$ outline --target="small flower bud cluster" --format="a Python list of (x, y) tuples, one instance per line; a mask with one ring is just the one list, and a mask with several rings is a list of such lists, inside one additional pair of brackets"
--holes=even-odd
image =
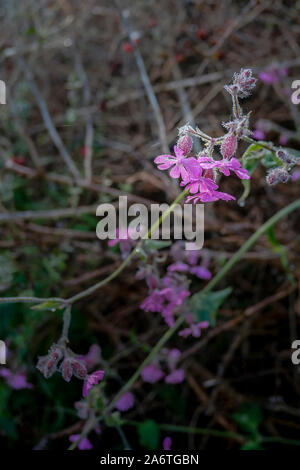
[(51, 377), (56, 371), (60, 372), (65, 380), (68, 382), (70, 381), (73, 375), (78, 378), (84, 380), (87, 375), (87, 369), (84, 363), (80, 360), (75, 357), (71, 351), (67, 349), (64, 345), (57, 344), (53, 344), (49, 350), (48, 354), (40, 357), (36, 366), (39, 371), (47, 378)]
[(269, 185), (275, 185), (279, 183), (287, 183), (290, 178), (290, 170), (295, 166), (295, 160), (287, 151), (279, 148), (276, 152), (276, 156), (283, 164), (283, 166), (278, 167), (271, 170), (267, 175), (266, 180)]
[(277, 159), (278, 158), (285, 164), (289, 166), (291, 165), (294, 166), (295, 164), (295, 159), (284, 150), (280, 149), (276, 152)]
[(248, 97), (251, 93), (256, 84), (257, 79), (252, 76), (252, 69), (241, 69), (240, 73), (235, 73), (233, 77), (233, 84), (229, 85), (225, 85), (224, 89), (225, 88), (232, 96), (242, 98)]
[(287, 183), (287, 182), (290, 178), (290, 176), (288, 172), (285, 168), (278, 167), (270, 171), (267, 175), (266, 180), (269, 185), (275, 185), (281, 182), (283, 183)]

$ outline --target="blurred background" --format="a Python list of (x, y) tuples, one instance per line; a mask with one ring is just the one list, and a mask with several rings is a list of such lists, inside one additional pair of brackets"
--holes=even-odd
[[(223, 87), (241, 67), (250, 67), (259, 80), (252, 97), (243, 101), (244, 110), (251, 111), (250, 124), (255, 137), (300, 151), (300, 107), (291, 103), (291, 82), (300, 78), (300, 1), (126, 0), (122, 1), (80, 0), (1, 0), (0, 79), (6, 83), (6, 104), (0, 104), (0, 296), (70, 297), (114, 271), (120, 262), (120, 252), (95, 238), (97, 204), (117, 201), (119, 195), (128, 194), (131, 202), (171, 202), (180, 190), (164, 172), (159, 172), (153, 163), (154, 156), (169, 152), (176, 142), (178, 128), (188, 122), (214, 137), (224, 133), (222, 122), (231, 119), (231, 100)], [(181, 385), (147, 384), (138, 379), (134, 387), (136, 405), (126, 416), (133, 422), (121, 429), (133, 448), (161, 449), (163, 437), (172, 436), (172, 449), (223, 449), (287, 447), (300, 436), (300, 384), (298, 367), (291, 362), (291, 342), (299, 337), (299, 211), (280, 222), (269, 235), (262, 237), (222, 282), (221, 288), (232, 286), (233, 293), (220, 309), (217, 324), (202, 335), (201, 340), (174, 338), (171, 345), (183, 351), (186, 379)], [(80, 399), (82, 383), (76, 380), (66, 384), (58, 374), (47, 380), (34, 368), (37, 360), (61, 334), (61, 311), (32, 310), (28, 304), (0, 304), (0, 337), (8, 346), (7, 368), (13, 376), (0, 371), (0, 446), (7, 449), (27, 448), (67, 449), (70, 436), (83, 429), (73, 404)], [(111, 369), (111, 380), (107, 387), (107, 395), (112, 398), (121, 385), (129, 378), (166, 329), (157, 314), (141, 311), (140, 304), (147, 295), (146, 283), (135, 278), (136, 268), (133, 262), (114, 282), (74, 305), (70, 335), (72, 345), (78, 354), (86, 354), (92, 344), (101, 346), (101, 363)], [(270, 187), (265, 182), (266, 168), (259, 164), (251, 178), (251, 192), (243, 205), (221, 202), (207, 205), (205, 216), (205, 247), (211, 259), (210, 269), (215, 274), (255, 230), (274, 213), (299, 197), (299, 175), (287, 184)], [(124, 449), (124, 443), (115, 427), (103, 427), (100, 434), (94, 433), (90, 438), (96, 450)], [(239, 179), (232, 177), (223, 180), (223, 190), (239, 197), (244, 190)], [(184, 432), (165, 430), (156, 423), (186, 427)], [(195, 429), (223, 431), (220, 435), (187, 431)], [(259, 433), (269, 438), (258, 444)], [(230, 439), (232, 431), (243, 437)]]

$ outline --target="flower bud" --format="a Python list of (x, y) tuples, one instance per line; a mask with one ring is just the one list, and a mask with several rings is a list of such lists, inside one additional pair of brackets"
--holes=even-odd
[(69, 382), (71, 379), (73, 374), (72, 365), (72, 358), (68, 357), (66, 358), (65, 358), (62, 364), (60, 369), (63, 377), (65, 381)]
[(278, 149), (276, 153), (277, 158), (278, 158), (283, 162), (288, 165), (294, 164), (295, 163), (294, 158), (290, 156), (287, 152), (281, 149)]
[(266, 180), (269, 185), (275, 185), (279, 183), (279, 182), (286, 183), (290, 178), (290, 176), (286, 169), (282, 168), (276, 168), (272, 170), (267, 174)]
[(179, 139), (177, 143), (177, 147), (181, 149), (183, 152), (184, 156), (188, 155), (190, 152), (192, 148), (193, 142), (192, 138), (188, 135), (182, 135)]
[(221, 146), (221, 151), (223, 158), (228, 159), (233, 156), (236, 150), (237, 144), (237, 139), (235, 135), (233, 134), (227, 134), (224, 139)]
[(85, 378), (87, 374), (87, 370), (85, 365), (84, 364), (84, 363), (77, 359), (72, 359), (72, 369), (73, 373), (76, 377), (80, 379), (84, 379)]

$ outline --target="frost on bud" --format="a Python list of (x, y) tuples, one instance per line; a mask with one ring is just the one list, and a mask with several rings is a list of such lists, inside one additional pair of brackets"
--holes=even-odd
[(278, 149), (276, 153), (277, 158), (278, 158), (284, 163), (288, 165), (292, 165), (296, 163), (295, 162), (294, 158), (290, 156), (287, 152), (281, 149)]
[(223, 158), (228, 159), (233, 156), (236, 150), (237, 146), (237, 139), (235, 135), (233, 134), (227, 134), (224, 139), (221, 146), (221, 151)]
[(286, 183), (290, 178), (290, 176), (286, 169), (282, 168), (276, 168), (272, 170), (267, 174), (266, 180), (269, 185), (275, 185), (279, 183), (279, 182)]
[(188, 135), (182, 135), (179, 139), (177, 143), (177, 147), (181, 149), (183, 153), (184, 156), (188, 155), (190, 152), (192, 148), (193, 142), (192, 138)]
[(53, 345), (50, 349), (48, 355), (40, 357), (36, 366), (41, 373), (47, 378), (51, 377), (57, 369), (57, 365), (60, 360), (62, 359), (63, 355), (63, 353), (61, 349), (55, 345)]
[(68, 383), (71, 379), (73, 374), (72, 365), (72, 358), (68, 357), (69, 358), (65, 358), (61, 365), (61, 367), (60, 369), (63, 377)]
[(73, 359), (72, 362), (72, 369), (73, 373), (77, 378), (81, 379), (85, 379), (86, 375), (87, 375), (87, 371), (86, 367), (83, 362), (80, 361), (76, 359)]
[(224, 87), (232, 96), (236, 96), (242, 98), (248, 97), (251, 93), (252, 90), (255, 86), (257, 81), (252, 75), (252, 69), (241, 69), (239, 73), (235, 73), (233, 77), (233, 84), (227, 85)]

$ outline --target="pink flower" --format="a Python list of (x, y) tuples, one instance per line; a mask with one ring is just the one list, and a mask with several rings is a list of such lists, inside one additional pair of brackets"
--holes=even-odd
[(232, 158), (229, 160), (226, 159), (215, 161), (215, 165), (219, 170), (221, 172), (226, 176), (230, 176), (230, 171), (234, 172), (240, 179), (250, 179), (250, 175), (246, 169), (242, 168), (241, 164), (236, 158)]
[(163, 449), (168, 451), (171, 450), (172, 441), (171, 437), (168, 437), (167, 435), (163, 441)]
[(170, 172), (170, 176), (173, 178), (178, 178), (181, 176), (182, 180), (187, 180), (189, 177), (189, 172), (194, 165), (195, 165), (197, 161), (194, 157), (184, 158), (184, 151), (174, 145), (174, 150), (175, 156), (169, 155), (160, 155), (155, 158), (154, 162), (158, 165), (158, 169), (163, 170), (170, 169), (168, 168), (173, 167)]
[(141, 375), (144, 381), (150, 383), (155, 383), (159, 381), (163, 378), (165, 374), (163, 372), (156, 364), (152, 363), (148, 365), (142, 370)]
[(202, 266), (190, 266), (187, 264), (179, 261), (168, 266), (168, 271), (171, 272), (190, 272), (190, 273), (195, 275), (201, 279), (208, 280), (211, 278), (211, 274), (209, 270), (206, 268)]
[(295, 170), (292, 174), (291, 176), (291, 180), (294, 181), (296, 181), (300, 179), (300, 172), (299, 170)]
[(211, 279), (212, 275), (210, 271), (206, 268), (203, 266), (196, 266), (190, 268), (190, 272), (195, 275), (199, 278), (204, 280), (208, 280)]
[(189, 191), (192, 195), (198, 192), (210, 192), (218, 188), (218, 186), (212, 179), (201, 176), (202, 170), (200, 169), (201, 173), (200, 173), (196, 176), (191, 176), (190, 180), (187, 184), (187, 181), (182, 181), (181, 186), (187, 185), (185, 189)]
[(98, 370), (91, 374), (86, 376), (85, 380), (84, 381), (82, 395), (83, 393), (83, 397), (85, 397), (87, 396), (89, 391), (93, 386), (93, 385), (97, 384), (103, 379), (104, 375), (104, 371), (102, 370)]
[[(78, 449), (83, 450), (90, 450), (94, 447), (93, 446), (89, 440), (89, 439), (85, 437), (83, 438), (82, 438), (78, 445)], [(72, 434), (74, 435), (70, 435), (69, 438), (70, 442), (75, 442), (80, 438), (80, 434)]]
[(132, 393), (128, 392), (127, 392), (119, 399), (115, 406), (119, 411), (126, 411), (132, 408), (134, 404), (134, 396)]
[(258, 129), (257, 129), (255, 130), (254, 130), (252, 134), (253, 138), (255, 138), (257, 140), (264, 140), (265, 138), (265, 133), (262, 131)]
[(191, 335), (197, 338), (201, 336), (201, 330), (209, 327), (209, 323), (207, 321), (204, 321), (196, 323), (191, 322), (189, 327), (184, 329), (179, 332), (179, 336), (181, 336), (185, 338)]
[(83, 360), (88, 370), (92, 369), (100, 363), (101, 357), (101, 349), (98, 344), (94, 344), (92, 345), (91, 345), (89, 350), (87, 354), (81, 357), (80, 359)]
[(266, 84), (274, 84), (279, 82), (279, 77), (275, 70), (270, 70), (268, 71), (263, 71), (258, 74), (259, 78)]
[(4, 367), (0, 367), (0, 376), (2, 376), (6, 381), (9, 386), (16, 390), (25, 389), (32, 389), (34, 385), (28, 382), (25, 373), (22, 371), (14, 373), (12, 372), (8, 369)]
[(228, 201), (233, 200), (237, 199), (233, 196), (223, 192), (215, 191), (211, 191), (213, 192), (200, 193), (187, 197), (186, 201), (187, 203), (193, 201), (194, 204), (198, 203), (199, 201), (204, 203), (205, 202), (212, 202), (216, 201), (220, 199)]
[(288, 140), (289, 140), (287, 136), (283, 134), (281, 134), (279, 140), (280, 145), (281, 145), (285, 146), (288, 142)]
[(165, 382), (169, 384), (177, 384), (183, 382), (185, 374), (183, 369), (174, 369), (170, 374), (165, 377)]

